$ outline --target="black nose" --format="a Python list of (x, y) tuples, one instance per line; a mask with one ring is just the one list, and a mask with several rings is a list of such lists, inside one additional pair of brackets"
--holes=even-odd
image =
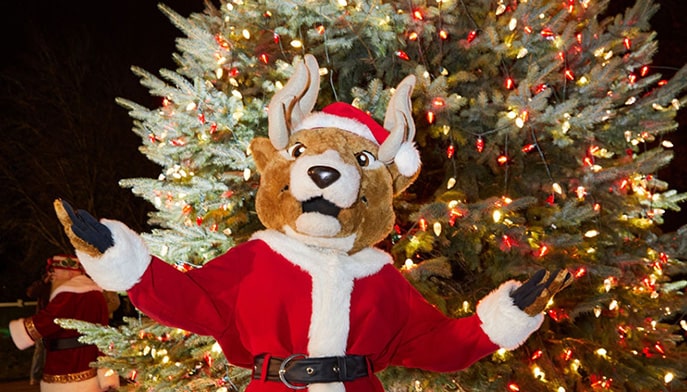
[(335, 169), (330, 167), (324, 166), (314, 166), (309, 168), (307, 172), (309, 176), (313, 181), (320, 189), (324, 189), (333, 183), (340, 178), (341, 174)]

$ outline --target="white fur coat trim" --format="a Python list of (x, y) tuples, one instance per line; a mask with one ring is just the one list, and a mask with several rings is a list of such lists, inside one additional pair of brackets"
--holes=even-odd
[[(312, 312), (309, 331), (308, 355), (313, 357), (328, 356), (341, 356), (346, 354), (347, 339), (350, 327), (350, 302), (355, 279), (375, 274), (384, 266), (392, 262), (391, 256), (379, 249), (367, 248), (351, 255), (338, 251), (309, 246), (280, 232), (272, 230), (266, 230), (255, 233), (252, 238), (263, 240), (275, 251), (308, 273), (312, 279)], [(309, 385), (309, 392), (344, 392), (343, 383), (329, 383)]]
[(98, 291), (102, 292), (104, 290), (96, 284), (93, 280), (84, 275), (79, 275), (73, 277), (67, 281), (60, 285), (51, 292), (49, 300), (51, 300), (59, 294), (64, 292), (79, 293), (85, 293), (91, 291)]
[(115, 244), (99, 257), (93, 257), (83, 252), (76, 251), (78, 257), (90, 277), (103, 289), (111, 291), (125, 291), (137, 284), (151, 261), (151, 255), (143, 239), (136, 233), (119, 221), (103, 219), (100, 222), (110, 229)]
[(530, 316), (515, 305), (510, 293), (521, 285), (521, 283), (513, 280), (503, 283), (499, 288), (493, 291), (481, 300), (477, 307), (477, 314), (482, 323), (482, 328), (491, 341), (503, 348), (510, 350), (517, 348), (535, 331), (540, 327), (544, 319), (544, 315), (540, 314), (535, 316)]

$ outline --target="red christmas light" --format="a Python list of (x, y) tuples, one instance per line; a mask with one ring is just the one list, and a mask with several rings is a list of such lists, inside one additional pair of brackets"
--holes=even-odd
[(228, 50), (230, 47), (229, 43), (224, 37), (219, 34), (215, 35), (215, 40), (220, 46), (221, 47)]
[(199, 226), (201, 226), (203, 222), (203, 217), (199, 216), (196, 219), (196, 224)]
[(532, 29), (530, 26), (525, 26), (524, 29), (525, 33), (530, 34), (531, 34), (533, 30)]
[(478, 33), (474, 30), (469, 32), (467, 39), (467, 42), (470, 43), (476, 38), (477, 34)]
[(623, 41), (624, 45), (627, 50), (630, 50), (631, 48), (631, 40), (629, 38), (625, 38)]
[(193, 209), (193, 208), (190, 204), (186, 204), (182, 209), (182, 213), (185, 215), (188, 215)]
[(649, 70), (649, 67), (645, 65), (646, 66), (641, 67), (640, 74), (640, 76), (644, 77), (648, 74)]
[(213, 232), (217, 232), (218, 230), (218, 225), (215, 223), (213, 223), (210, 227), (210, 231)]
[(205, 124), (205, 117), (204, 113), (200, 113), (198, 116), (198, 121), (199, 119), (200, 124)]
[(325, 32), (325, 27), (323, 25), (318, 25), (316, 28), (316, 32), (317, 30), (318, 34), (323, 35)]
[(447, 31), (442, 29), (442, 30), (439, 31), (439, 37), (443, 40), (449, 39), (448, 38), (448, 33)]
[(561, 51), (559, 52), (558, 52), (557, 56), (560, 61), (565, 61), (565, 53)]
[(524, 153), (528, 153), (534, 150), (536, 146), (535, 144), (531, 143), (522, 147), (521, 151)]
[(508, 158), (505, 154), (502, 154), (498, 156), (497, 159), (498, 164), (502, 166), (508, 163), (509, 159)]
[(518, 384), (517, 384), (513, 382), (509, 382), (507, 387), (509, 391), (513, 392), (517, 392), (520, 391), (520, 386), (519, 388)]
[(481, 136), (477, 138), (476, 143), (476, 147), (477, 151), (481, 153), (483, 150), (485, 145), (484, 142), (483, 138)]
[(426, 231), (427, 227), (427, 222), (425, 218), (420, 218), (419, 223), (420, 228), (422, 231)]
[(586, 268), (582, 267), (580, 267), (574, 274), (575, 278), (578, 279), (586, 275)]
[(420, 21), (424, 20), (424, 17), (421, 11), (417, 9), (415, 10), (414, 10), (412, 14), (414, 19)]
[(549, 205), (553, 205), (555, 202), (555, 198), (554, 194), (550, 194), (547, 198), (546, 201)]
[(575, 79), (574, 74), (570, 69), (566, 69), (565, 72), (565, 76), (568, 80), (573, 81)]
[(535, 94), (538, 94), (547, 89), (549, 87), (544, 83), (537, 85), (534, 90)]
[(418, 34), (416, 32), (412, 32), (408, 35), (408, 39), (412, 41), (416, 41), (418, 37)]
[(399, 50), (395, 52), (396, 56), (402, 59), (407, 61), (411, 59), (410, 58), (406, 52), (401, 50)]
[(530, 359), (532, 361), (534, 361), (542, 357), (543, 356), (543, 352), (541, 349), (537, 349), (532, 355)]
[(448, 146), (447, 149), (446, 154), (447, 152), (447, 158), (451, 159), (453, 156), (455, 152), (455, 146), (452, 144)]
[(580, 33), (579, 33), (576, 35), (576, 39), (579, 45), (580, 44), (582, 43), (582, 34)]
[(437, 97), (433, 99), (432, 103), (433, 107), (437, 108), (441, 108), (445, 106), (445, 101), (444, 99), (440, 97)]
[(429, 124), (430, 124), (434, 123), (435, 119), (435, 115), (434, 112), (430, 111), (428, 111), (426, 115), (426, 118)]
[(276, 44), (278, 44), (280, 40), (280, 35), (278, 33), (274, 33), (273, 36), (273, 42)]
[(635, 84), (637, 80), (637, 78), (636, 74), (632, 73), (629, 75), (628, 76), (628, 80), (630, 84)]
[(269, 60), (269, 58), (267, 54), (265, 53), (261, 53), (259, 57), (260, 61), (264, 63), (264, 64), (268, 64)]
[(654, 347), (656, 350), (657, 351), (663, 355), (665, 355), (665, 350), (663, 346), (660, 342), (656, 342), (656, 345), (655, 343)]
[(543, 36), (545, 39), (549, 39), (549, 40), (554, 38), (554, 34), (552, 30), (550, 28), (546, 28), (541, 31), (542, 38)]
[(511, 250), (514, 244), (514, 241), (507, 235), (503, 235), (502, 237), (500, 249), (505, 252)]
[(210, 126), (210, 133), (212, 134), (216, 133), (217, 129), (217, 125), (214, 121)]
[(510, 77), (508, 77), (505, 82), (504, 84), (506, 88), (506, 89), (510, 90), (513, 89), (515, 84), (513, 79)]
[(573, 354), (573, 351), (570, 349), (565, 349), (562, 354), (562, 356), (561, 356), (564, 361), (568, 361), (572, 358)]

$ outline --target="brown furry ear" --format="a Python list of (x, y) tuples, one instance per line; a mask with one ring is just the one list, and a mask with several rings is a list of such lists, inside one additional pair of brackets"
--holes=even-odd
[(395, 164), (391, 166), (391, 171), (393, 179), (393, 188), (394, 196), (397, 196), (410, 186), (417, 178), (420, 172), (419, 168), (412, 176), (408, 177), (400, 173), (397, 168)]
[(251, 141), (250, 148), (252, 154), (257, 168), (258, 172), (262, 173), (264, 169), (277, 151), (268, 138), (262, 137), (256, 137)]

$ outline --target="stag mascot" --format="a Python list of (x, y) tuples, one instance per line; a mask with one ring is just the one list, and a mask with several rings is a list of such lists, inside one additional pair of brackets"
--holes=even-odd
[(551, 274), (542, 270), (524, 284), (509, 280), (480, 301), (473, 316), (458, 319), (448, 318), (430, 304), (398, 273), (389, 254), (373, 246), (389, 234), (395, 221), (391, 198), (408, 187), (420, 173), (420, 156), (413, 143), (415, 128), (411, 115), (410, 97), (416, 79), (408, 75), (397, 87), (387, 108), (383, 127), (351, 104), (335, 103), (313, 113), (319, 89), (318, 63), (312, 55), (297, 64), (288, 84), (274, 96), (268, 107), (269, 139), (257, 137), (250, 146), (261, 180), (256, 199), (256, 211), (266, 229), (196, 270), (183, 273), (149, 253), (142, 239), (119, 221), (103, 219), (98, 221), (84, 210), (74, 210), (67, 202), (55, 200), (56, 212), (89, 275), (106, 290), (127, 291), (133, 303), (146, 314), (164, 324), (216, 338), (230, 364), (253, 369), (247, 391), (284, 391), (307, 388), (312, 392), (384, 391), (375, 373), (393, 365), (443, 372), (460, 370), (500, 348), (515, 349), (542, 324), (544, 307), (551, 297), (569, 283), (571, 277), (564, 270)]

